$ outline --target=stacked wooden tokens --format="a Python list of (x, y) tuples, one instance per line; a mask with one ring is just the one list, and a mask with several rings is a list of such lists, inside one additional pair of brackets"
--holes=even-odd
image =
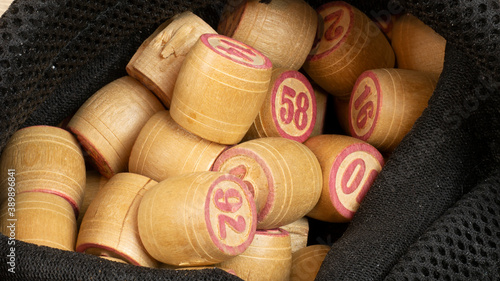
[(258, 212), (258, 229), (265, 229), (276, 228), (294, 222), (308, 213), (316, 204), (320, 196), (322, 184), (321, 174), (321, 168), (317, 158), (309, 148), (299, 142), (279, 137), (268, 137), (244, 142), (224, 151), (215, 162), (213, 170), (225, 172), (235, 175), (243, 179), (255, 198)]
[(178, 74), (186, 55), (202, 34), (209, 33), (216, 33), (214, 29), (193, 13), (188, 11), (177, 15), (160, 26), (157, 29), (139, 48), (126, 67), (127, 73), (142, 83), (155, 94), (163, 103), (168, 108), (171, 102), (174, 89)]
[(339, 1), (323, 4), (317, 11), (322, 21), (318, 30), (318, 38), (303, 66), (308, 75), (320, 86), (334, 96), (347, 99), (359, 75), (364, 71), (376, 68), (385, 68), (394, 67), (395, 61), (394, 53), (387, 39), (377, 26), (363, 13), (349, 4)]
[(117, 173), (127, 171), (128, 161), (132, 147), (140, 130), (151, 116), (158, 111), (164, 109), (160, 101), (146, 87), (130, 76), (125, 76), (110, 83), (99, 90), (83, 104), (70, 121), (68, 127), (77, 137), (83, 147), (93, 159), (100, 173), (108, 178)]
[(16, 132), (8, 142), (2, 154), (0, 161), (0, 168), (3, 172), (0, 176), (0, 183), (1, 187), (0, 200), (4, 203), (0, 216), (2, 216), (2, 233), (9, 235), (9, 225), (14, 225), (17, 239), (42, 245), (68, 250), (74, 249), (74, 242), (76, 238), (76, 221), (83, 199), (86, 172), (82, 153), (75, 138), (68, 132), (56, 127), (44, 126), (34, 126), (25, 128)]

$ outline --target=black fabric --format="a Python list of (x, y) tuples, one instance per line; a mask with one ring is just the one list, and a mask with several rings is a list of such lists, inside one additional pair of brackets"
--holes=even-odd
[[(452, 280), (500, 280), (500, 226), (500, 108), (500, 3), (496, 0), (446, 0), (356, 1), (349, 1), (374, 19), (405, 10), (415, 15), (447, 39), (445, 68), (429, 105), (412, 130), (393, 154), (367, 195), (351, 224), (339, 226), (343, 233), (341, 238), (335, 225), (316, 230), (317, 236), (309, 238), (310, 243), (325, 243), (333, 245), (318, 274), (317, 280), (422, 280), (429, 279)], [(162, 22), (175, 14), (189, 9), (194, 11), (215, 27), (224, 1), (104, 1), (85, 1), (15, 0), (0, 22), (0, 104), (4, 105), (0, 113), (0, 152), (15, 130), (29, 125), (40, 124), (55, 125), (76, 110), (83, 101), (105, 84), (124, 74), (124, 67), (141, 42)], [(16, 241), (16, 274), (7, 272), (8, 237), (0, 234), (0, 280), (234, 280), (238, 278), (219, 270), (187, 271), (156, 270), (110, 262), (88, 255), (57, 250)], [(316, 7), (329, 1), (309, 0), (311, 6)]]

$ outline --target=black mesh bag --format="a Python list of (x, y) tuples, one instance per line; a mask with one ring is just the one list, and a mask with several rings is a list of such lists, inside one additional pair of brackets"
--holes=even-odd
[[(316, 231), (311, 241), (330, 241), (332, 246), (317, 276), (317, 280), (500, 280), (500, 2), (496, 0), (445, 0), (357, 1), (347, 1), (373, 17), (404, 11), (412, 13), (447, 39), (445, 66), (429, 105), (410, 132), (389, 159), (352, 220), (338, 239), (338, 229), (330, 225)], [(175, 14), (188, 10), (195, 12), (213, 26), (218, 23), (224, 0), (127, 1), (15, 0), (0, 22), (0, 152), (16, 129), (39, 124), (56, 125), (72, 113), (92, 94), (106, 84), (125, 74), (125, 65), (145, 38), (160, 24)], [(0, 234), (0, 280), (240, 280), (234, 276), (221, 270), (178, 271), (147, 268), (111, 262), (89, 255), (59, 250), (16, 241), (16, 273), (8, 272), (9, 238)], [(315, 7), (327, 2), (311, 0), (310, 4)]]

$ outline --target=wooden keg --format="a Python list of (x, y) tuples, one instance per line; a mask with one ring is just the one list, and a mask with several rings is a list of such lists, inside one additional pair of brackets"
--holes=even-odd
[(380, 150), (390, 152), (396, 147), (410, 130), (427, 105), (430, 98), (436, 86), (438, 79), (437, 75), (419, 71), (400, 69), (377, 69), (364, 72), (358, 79), (352, 93), (349, 108), (349, 131), (351, 136), (358, 138), (371, 144)]
[(137, 210), (145, 192), (157, 184), (157, 182), (144, 176), (131, 173), (119, 173), (114, 176), (101, 188), (89, 207), (82, 221), (78, 235), (76, 247), (76, 251), (99, 256), (104, 256), (121, 259), (131, 264), (150, 267), (157, 267), (157, 262), (147, 252), (144, 248), (140, 239), (137, 223)]
[(291, 246), (292, 254), (298, 250), (307, 246), (309, 231), (309, 223), (307, 217), (303, 217), (289, 224), (285, 225), (280, 228), (288, 232), (290, 236), (291, 240)]
[(100, 189), (107, 183), (108, 179), (100, 174), (98, 171), (92, 170), (87, 170), (86, 177), (86, 185), (83, 200), (77, 220), (77, 225), (80, 226), (84, 216), (88, 208)]
[(309, 137), (315, 136), (318, 135), (323, 134), (325, 125), (325, 121), (327, 111), (328, 99), (329, 94), (316, 84), (314, 82), (312, 85), (315, 95), (314, 93), (316, 100), (316, 120), (315, 125)]
[(314, 281), (319, 270), (323, 262), (331, 247), (327, 245), (312, 245), (295, 252), (292, 256), (292, 268), (290, 277), (290, 281)]
[(365, 70), (394, 67), (395, 61), (394, 53), (387, 39), (374, 22), (356, 8), (342, 1), (334, 1), (325, 4), (317, 9), (322, 21), (318, 30), (318, 38), (304, 64), (303, 68), (314, 81), (329, 93), (340, 98), (349, 99), (348, 95), (351, 91), (357, 79)]
[(165, 108), (156, 96), (131, 76), (124, 76), (108, 84), (99, 90), (84, 103), (69, 122), (68, 127), (77, 137), (79, 141), (94, 161), (97, 168), (101, 174), (109, 178), (117, 173), (127, 171), (128, 161), (132, 147), (140, 130), (151, 116), (156, 112)]
[(127, 73), (138, 80), (154, 93), (168, 109), (170, 105), (175, 84), (178, 74), (186, 55), (202, 34), (209, 33), (217, 33), (213, 28), (196, 15), (189, 11), (176, 15), (158, 27), (155, 32), (146, 39), (136, 52), (126, 67)]
[(51, 193), (26, 191), (12, 196), (13, 200), (8, 200), (3, 203), (0, 209), (0, 227), (2, 234), (10, 238), (26, 242), (68, 251), (74, 251), (77, 232), (76, 220), (73, 208), (69, 202), (62, 197)]
[(129, 171), (147, 176), (157, 181), (161, 181), (169, 177), (199, 171), (210, 171), (214, 162), (219, 155), (227, 146), (212, 142), (201, 138), (187, 131), (177, 124), (171, 117), (169, 111), (163, 110), (154, 114), (141, 130), (133, 147), (129, 161)]
[(252, 47), (225, 36), (213, 34), (203, 34), (187, 55), (178, 76), (170, 109), (171, 116), (177, 123), (190, 132), (210, 141), (223, 144), (235, 144), (241, 141), (256, 117), (265, 99), (271, 77), (272, 65), (269, 59)]
[(253, 240), (257, 225), (257, 214), (254, 200), (243, 181), (235, 176), (219, 172), (198, 172), (167, 178), (145, 193), (138, 211), (138, 224), (141, 240), (149, 253), (160, 262), (176, 266), (201, 266), (219, 263), (244, 252)]
[(351, 220), (359, 206), (384, 164), (382, 155), (372, 146), (360, 140), (348, 136), (340, 135), (321, 135), (310, 138), (305, 144), (316, 156), (320, 163), (323, 175), (323, 187), (320, 199), (312, 211), (307, 214), (309, 217), (328, 222), (347, 222)]
[(19, 130), (10, 138), (3, 151), (0, 161), (0, 170), (5, 172), (0, 173), (0, 202), (6, 201), (7, 196), (6, 192), (9, 185), (7, 170), (12, 170), (15, 175), (16, 192), (36, 191), (56, 194), (67, 200), (71, 205), (77, 217), (82, 202), (85, 188), (86, 169), (82, 152), (76, 139), (68, 132), (60, 128), (48, 126), (34, 126)]
[(300, 69), (309, 53), (313, 44), (315, 38), (317, 26), (317, 14), (313, 8), (304, 0), (274, 0), (267, 3), (257, 0), (250, 0), (246, 1), (239, 1), (240, 5), (227, 5), (217, 29), (219, 33), (233, 38), (249, 45), (259, 50), (272, 61), (274, 67), (287, 68), (295, 70)]
[(393, 33), (392, 46), (396, 55), (398, 68), (430, 72), (436, 75), (440, 75), (442, 71), (444, 64), (446, 41), (442, 36), (437, 33), (430, 27), (411, 14), (405, 14), (395, 21), (393, 29)]
[(315, 155), (303, 144), (293, 140), (279, 137), (269, 137), (247, 141), (232, 147), (221, 154), (214, 164), (213, 170), (225, 172), (235, 175), (243, 179), (253, 194), (257, 205), (258, 215), (258, 229), (267, 229), (276, 228), (290, 223), (306, 215), (317, 203), (321, 192), (322, 182), (321, 168)]
[(266, 98), (260, 110), (258, 115), (245, 136), (244, 140), (267, 137), (282, 137), (298, 141), (303, 142), (310, 136), (316, 124), (317, 110), (315, 92), (311, 84), (303, 74), (294, 70), (282, 68), (274, 68), (272, 74), (270, 85)]
[(222, 268), (233, 269), (236, 275), (244, 280), (249, 281), (271, 280), (276, 281), (284, 281), (289, 280), (292, 263), (291, 240), (288, 232), (281, 229), (273, 229), (269, 230), (257, 230), (253, 241), (245, 252), (233, 258), (218, 264)]

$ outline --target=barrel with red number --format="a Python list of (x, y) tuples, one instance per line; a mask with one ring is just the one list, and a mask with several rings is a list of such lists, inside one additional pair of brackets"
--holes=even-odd
[[(12, 198), (2, 204), (0, 211), (0, 229), (1, 233), (8, 237), (14, 238), (21, 241), (50, 247), (68, 251), (74, 251), (77, 232), (76, 218), (72, 207), (68, 201), (61, 197), (54, 194), (39, 192), (23, 192), (8, 198)], [(10, 245), (15, 248), (15, 244)]]
[(157, 30), (146, 39), (136, 52), (126, 67), (127, 73), (138, 80), (154, 93), (162, 102), (168, 108), (170, 105), (175, 84), (178, 74), (186, 55), (202, 34), (209, 33), (216, 33), (216, 31), (199, 17), (188, 10), (187, 12), (176, 15), (166, 22), (158, 27)]
[(254, 200), (243, 181), (235, 176), (219, 172), (212, 172), (197, 172), (168, 178), (158, 184), (145, 194), (138, 210), (138, 225), (141, 239), (148, 252), (157, 260), (167, 264), (179, 266), (196, 266), (214, 264), (221, 262), (244, 252), (252, 241), (255, 234), (257, 223), (257, 214)]
[(129, 171), (147, 176), (157, 181), (161, 181), (169, 177), (199, 171), (209, 171), (218, 156), (227, 146), (212, 142), (201, 138), (185, 130), (174, 121), (171, 117), (169, 111), (164, 110), (154, 114), (141, 130), (133, 147), (129, 161)]
[(272, 67), (271, 61), (254, 48), (228, 37), (215, 34), (203, 34), (187, 55), (179, 73), (174, 90), (170, 111), (172, 118), (185, 129), (205, 139), (222, 144), (236, 144), (242, 139), (255, 119), (265, 99), (271, 77)]
[(404, 14), (394, 22), (392, 45), (398, 62), (398, 68), (425, 71), (440, 75), (443, 69), (444, 63), (446, 43), (446, 39), (437, 33), (429, 26), (424, 23), (416, 17), (410, 14)]
[(125, 76), (111, 82), (100, 89), (83, 104), (69, 122), (68, 127), (77, 137), (82, 146), (92, 158), (99, 172), (108, 178), (117, 173), (127, 171), (129, 157), (131, 149), (140, 130), (150, 117), (156, 112), (164, 108), (161, 102), (144, 86), (130, 76)]
[(427, 106), (428, 101), (436, 87), (438, 76), (434, 74), (419, 71), (400, 69), (379, 69), (364, 72), (357, 81), (352, 93), (349, 108), (349, 130), (351, 136), (358, 138), (371, 144), (380, 150), (390, 152), (396, 147), (410, 130), (415, 122)]
[(282, 137), (291, 139), (300, 142), (304, 142), (311, 134), (316, 123), (316, 115), (317, 113), (315, 93), (310, 83), (306, 77), (298, 71), (282, 68), (275, 68), (272, 73), (272, 77), (266, 99), (263, 104), (258, 115), (246, 135), (244, 140), (266, 137)]
[(266, 280), (281, 281), (289, 280), (292, 263), (291, 240), (288, 232), (281, 229), (274, 229), (270, 230), (257, 230), (254, 239), (248, 248), (244, 253), (217, 265), (219, 267), (233, 270), (237, 276), (247, 281), (255, 281)]
[(394, 53), (387, 39), (374, 22), (356, 8), (342, 1), (334, 1), (323, 5), (317, 10), (322, 20), (320, 26), (317, 40), (304, 64), (304, 69), (311, 78), (324, 89), (333, 95), (347, 100), (356, 80), (362, 72), (372, 69), (394, 67), (395, 59)]
[(316, 204), (320, 196), (322, 183), (321, 167), (315, 155), (303, 144), (293, 140), (279, 137), (266, 137), (241, 143), (223, 152), (215, 162), (213, 170), (226, 172), (240, 177), (247, 185), (254, 196), (257, 205), (258, 215), (258, 229), (264, 229), (276, 228), (292, 222), (306, 215)]
[(137, 223), (137, 210), (145, 192), (157, 184), (157, 182), (141, 175), (130, 173), (118, 173), (110, 179), (99, 191), (87, 210), (81, 224), (76, 245), (76, 251), (99, 256), (107, 256), (121, 259), (131, 264), (152, 267), (157, 267), (157, 262), (146, 251), (140, 239)]
[(240, 4), (235, 6), (227, 5), (217, 29), (219, 33), (233, 38), (249, 45), (259, 50), (271, 60), (274, 66), (296, 70), (300, 69), (304, 62), (313, 44), (317, 27), (317, 14), (311, 6), (304, 0), (274, 0), (267, 3), (257, 0), (249, 0), (247, 1), (240, 1)]
[(290, 277), (290, 281), (311, 281), (315, 280), (317, 274), (323, 262), (331, 247), (327, 245), (311, 245), (300, 250), (292, 254), (292, 269)]
[(321, 135), (310, 138), (305, 145), (310, 148), (319, 160), (323, 174), (323, 189), (318, 203), (311, 212), (308, 213), (308, 216), (319, 220), (331, 222), (346, 222), (350, 221), (357, 210), (364, 197), (383, 166), (383, 157), (374, 147), (360, 140), (348, 136), (338, 135)]
[[(32, 126), (16, 131), (4, 148), (0, 161), (0, 202), (6, 201), (8, 188), (15, 183), (15, 191), (19, 193), (30, 191), (44, 192), (58, 195), (69, 201), (77, 216), (80, 209), (85, 189), (86, 172), (83, 154), (75, 137), (61, 128), (49, 126)], [(8, 170), (15, 172), (15, 182), (9, 181)]]

